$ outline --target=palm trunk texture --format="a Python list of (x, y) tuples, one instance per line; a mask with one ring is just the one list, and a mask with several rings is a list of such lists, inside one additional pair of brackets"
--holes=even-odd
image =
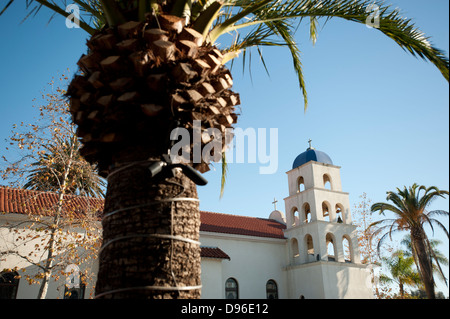
[[(200, 286), (200, 245), (193, 243), (163, 237), (167, 235), (179, 236), (195, 241), (199, 240), (200, 217), (198, 201), (154, 202), (178, 197), (198, 198), (195, 184), (181, 173), (177, 173), (175, 177), (166, 179), (160, 178), (150, 178), (148, 166), (137, 163), (112, 174), (108, 179), (108, 183), (103, 222), (103, 244), (99, 259), (99, 269), (96, 287), (96, 298), (200, 298), (200, 289), (178, 290), (174, 287)], [(152, 236), (160, 234), (162, 238)], [(160, 289), (154, 287), (166, 287)], [(140, 207), (129, 209), (136, 206)]]
[(423, 230), (412, 230), (412, 243), (417, 254), (420, 275), (426, 291), (428, 299), (435, 299), (435, 285), (433, 276), (433, 272), (430, 258), (428, 256), (427, 249), (425, 243), (425, 235)]

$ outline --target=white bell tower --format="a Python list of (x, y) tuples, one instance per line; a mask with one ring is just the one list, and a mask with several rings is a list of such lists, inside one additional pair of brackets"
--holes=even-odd
[(349, 194), (342, 191), (340, 172), (340, 167), (334, 165), (330, 157), (326, 153), (313, 149), (309, 140), (309, 148), (295, 159), (292, 169), (287, 172), (289, 187), (289, 196), (285, 198), (286, 227), (285, 235), (288, 239), (288, 248), (289, 260), (287, 268), (290, 285), (290, 298), (372, 298), (372, 293), (369, 272), (361, 263), (356, 234), (356, 227), (352, 224), (349, 200)]

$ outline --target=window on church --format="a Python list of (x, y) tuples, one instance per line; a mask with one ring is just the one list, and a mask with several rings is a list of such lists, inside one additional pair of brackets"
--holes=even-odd
[(351, 251), (352, 251), (351, 243), (347, 235), (344, 235), (342, 241), (344, 254), (344, 258), (345, 262), (352, 262), (352, 255)]
[(298, 179), (298, 192), (301, 192), (305, 190), (305, 186), (304, 179), (301, 175)]
[(331, 261), (336, 261), (335, 246), (335, 242), (333, 237), (329, 232), (326, 236), (326, 241), (328, 260)]
[(225, 284), (225, 293), (226, 299), (238, 299), (239, 295), (238, 294), (238, 285), (237, 281), (233, 278), (228, 278)]
[(298, 258), (299, 256), (299, 247), (298, 242), (296, 238), (294, 238), (292, 239), (291, 240), (292, 254), (294, 258)]
[(336, 220), (338, 223), (342, 223), (344, 222), (343, 213), (343, 206), (340, 204), (336, 204), (335, 208), (336, 212)]
[(306, 243), (307, 249), (307, 254), (310, 255), (314, 255), (314, 249), (312, 236), (308, 234), (308, 235), (305, 236)]
[(328, 204), (325, 202), (322, 203), (323, 220), (326, 221), (330, 221), (330, 217), (329, 214), (330, 210)]
[(299, 215), (298, 210), (295, 206), (293, 209), (292, 207), (292, 226), (296, 226), (299, 225)]
[(4, 271), (0, 273), (0, 299), (16, 299), (19, 282), (20, 281), (18, 272), (13, 271)]
[(332, 189), (331, 180), (331, 179), (328, 174), (324, 174), (323, 176), (323, 180), (324, 188), (327, 189), (331, 190)]
[(78, 287), (74, 287), (68, 288), (67, 284), (66, 286), (65, 284), (64, 299), (84, 299), (85, 295), (85, 286), (84, 279), (85, 278), (81, 277), (79, 286)]
[(303, 206), (304, 223), (310, 223), (311, 221), (311, 211), (309, 203), (305, 203)]
[(266, 284), (266, 293), (267, 299), (278, 299), (278, 291), (276, 282), (273, 280), (268, 280), (268, 282)]

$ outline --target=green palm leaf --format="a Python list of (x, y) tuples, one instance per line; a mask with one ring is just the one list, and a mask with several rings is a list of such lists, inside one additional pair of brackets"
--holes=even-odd
[(71, 161), (70, 169), (67, 175), (66, 184), (67, 186), (66, 193), (97, 197), (105, 197), (103, 189), (106, 185), (103, 179), (96, 174), (95, 168), (85, 161), (79, 153), (80, 144), (77, 139), (69, 141), (58, 139), (54, 144), (43, 147), (47, 151), (41, 155), (38, 161), (31, 164), (34, 168), (30, 173), (23, 188), (41, 191), (59, 191), (63, 184), (64, 173), (68, 166), (69, 161)]
[[(447, 81), (449, 80), (449, 61), (444, 52), (434, 47), (427, 36), (415, 26), (411, 19), (407, 19), (401, 16), (400, 10), (394, 9), (380, 1), (356, 0), (289, 0), (285, 1), (271, 0), (229, 0), (223, 3), (218, 1), (208, 0), (197, 1), (193, 3), (189, 0), (168, 1), (172, 6), (172, 13), (182, 16), (191, 13), (191, 23), (197, 23), (197, 27), (202, 30), (204, 34), (208, 33), (208, 39), (213, 43), (222, 35), (231, 32), (261, 24), (266, 24), (269, 28), (264, 30), (260, 29), (255, 29), (256, 34), (245, 37), (247, 41), (241, 44), (241, 49), (246, 49), (252, 46), (275, 45), (286, 45), (290, 50), (293, 60), (294, 69), (298, 75), (299, 85), (304, 97), (305, 107), (307, 103), (307, 98), (300, 60), (300, 52), (295, 42), (291, 23), (296, 20), (302, 22), (303, 18), (308, 18), (310, 23), (310, 37), (314, 44), (317, 39), (317, 25), (319, 19), (339, 18), (358, 23), (366, 24), (374, 7), (378, 8), (380, 19), (378, 30), (393, 40), (406, 51), (415, 56), (432, 62), (439, 70)], [(124, 20), (123, 12), (139, 8), (137, 19), (143, 15), (143, 10), (152, 13), (157, 0), (139, 1), (99, 0), (78, 0), (74, 2), (81, 8), (80, 27), (91, 34), (106, 24), (114, 25)], [(66, 1), (31, 0), (27, 0), (26, 4), (29, 11), (27, 19), (32, 13), (36, 14), (43, 5), (58, 14), (68, 18), (69, 13), (65, 11)], [(15, 0), (9, 0), (3, 8), (0, 15), (5, 12)], [(240, 47), (233, 44), (230, 48), (224, 50), (229, 51)], [(219, 12), (222, 7), (225, 14)], [(259, 38), (261, 43), (254, 42)], [(217, 6), (213, 11), (211, 6)], [(208, 9), (212, 12), (205, 14)], [(212, 30), (208, 29), (213, 26)]]

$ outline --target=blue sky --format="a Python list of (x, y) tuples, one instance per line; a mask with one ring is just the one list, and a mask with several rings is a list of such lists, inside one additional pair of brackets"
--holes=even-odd
[[(259, 163), (230, 164), (224, 196), (219, 200), (221, 168), (216, 164), (216, 169), (205, 174), (210, 184), (198, 189), (202, 210), (267, 218), (273, 209), (273, 197), (278, 199), (278, 209), (284, 211), (283, 199), (288, 195), (286, 171), (290, 169), (296, 156), (306, 150), (310, 138), (314, 147), (327, 153), (336, 165), (341, 166), (342, 189), (350, 194), (352, 208), (364, 191), (373, 202), (385, 201), (386, 191), (416, 183), (449, 190), (449, 102), (448, 83), (434, 66), (407, 53), (377, 30), (362, 25), (336, 19), (322, 25), (315, 47), (309, 40), (307, 22), (299, 27), (296, 37), (301, 51), (309, 103), (308, 111), (304, 112), (302, 100), (288, 50), (284, 48), (264, 48), (263, 52), (270, 74), (268, 78), (255, 53), (253, 57), (251, 78), (248, 71), (242, 72), (242, 65), (238, 60), (233, 67), (234, 84), (233, 90), (240, 93), (242, 110), (238, 125), (242, 128), (278, 128), (278, 171), (273, 175), (259, 175)], [(38, 97), (49, 81), (67, 69), (76, 70), (76, 61), (85, 51), (86, 34), (81, 29), (67, 29), (62, 18), (57, 17), (47, 26), (49, 14), (43, 10), (38, 16), (19, 24), (25, 14), (23, 3), (16, 3), (0, 19), (0, 38), (2, 42), (0, 53), (0, 145), (2, 154), (13, 123), (33, 122), (32, 100)], [(405, 16), (412, 19), (431, 38), (432, 44), (449, 54), (449, 2), (445, 0), (418, 1), (408, 0), (388, 1), (403, 10)], [(429, 209), (449, 210), (449, 198), (436, 200)], [(448, 254), (448, 239), (440, 249)], [(436, 231), (435, 235), (443, 240), (442, 232)], [(448, 220), (443, 220), (444, 224), (448, 227)]]

